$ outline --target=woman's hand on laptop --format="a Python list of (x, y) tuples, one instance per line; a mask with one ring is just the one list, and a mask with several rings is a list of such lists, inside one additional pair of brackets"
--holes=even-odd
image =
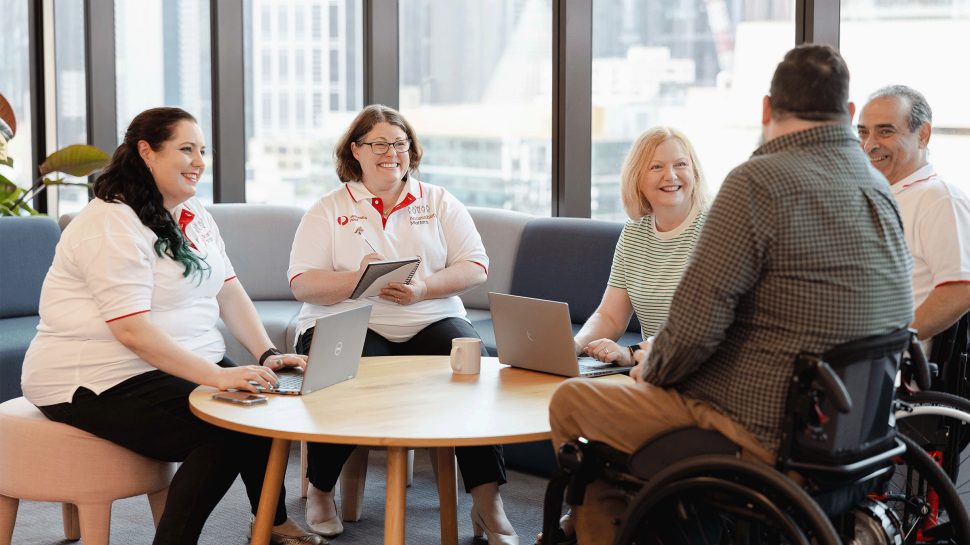
[(265, 360), (264, 365), (274, 371), (275, 371), (285, 368), (297, 368), (301, 370), (305, 369), (307, 360), (307, 356), (298, 354), (289, 353), (270, 356)]
[(602, 338), (588, 343), (584, 350), (589, 356), (599, 361), (624, 366), (634, 365), (629, 349), (618, 345), (617, 343), (610, 339)]
[(274, 372), (269, 367), (254, 365), (247, 366), (230, 367), (214, 369), (215, 375), (211, 385), (221, 390), (235, 389), (242, 391), (257, 392), (257, 386), (271, 390), (277, 384), (278, 380)]

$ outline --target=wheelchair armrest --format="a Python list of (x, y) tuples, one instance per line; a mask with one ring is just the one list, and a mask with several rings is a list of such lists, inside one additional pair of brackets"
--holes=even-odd
[(629, 456), (628, 466), (630, 473), (639, 478), (646, 480), (673, 463), (689, 457), (712, 454), (736, 455), (740, 454), (740, 447), (718, 431), (691, 427), (674, 429), (650, 440)]
[(909, 328), (910, 338), (909, 353), (917, 386), (922, 390), (929, 390), (931, 387), (931, 375), (930, 366), (918, 338), (916, 330)]

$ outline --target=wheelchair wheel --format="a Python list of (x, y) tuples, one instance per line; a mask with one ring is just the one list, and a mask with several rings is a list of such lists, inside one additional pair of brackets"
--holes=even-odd
[(937, 462), (912, 439), (900, 434), (900, 439), (906, 444), (907, 452), (896, 461), (896, 474), (887, 484), (886, 493), (877, 499), (894, 511), (902, 527), (903, 543), (907, 545), (970, 545), (970, 521), (966, 508), (949, 478)]
[(831, 523), (807, 493), (771, 467), (726, 456), (700, 456), (672, 465), (652, 478), (636, 496), (628, 510), (624, 525), (618, 531), (615, 545), (722, 545), (726, 544), (751, 545), (841, 545), (840, 541)]
[(922, 391), (901, 397), (910, 407), (896, 412), (899, 430), (929, 452), (944, 469), (956, 487), (959, 495), (970, 495), (970, 478), (960, 478), (959, 471), (962, 464), (967, 459), (963, 452), (970, 441), (970, 400), (949, 393), (933, 391)]

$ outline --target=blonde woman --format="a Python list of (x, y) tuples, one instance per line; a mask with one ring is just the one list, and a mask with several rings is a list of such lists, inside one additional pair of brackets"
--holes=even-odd
[[(670, 127), (653, 127), (639, 136), (626, 158), (621, 173), (621, 194), (624, 207), (630, 219), (626, 224), (617, 243), (609, 280), (601, 303), (574, 339), (577, 353), (585, 353), (601, 361), (634, 366), (633, 354), (636, 350), (648, 348), (649, 338), (655, 335), (666, 316), (673, 295), (699, 236), (711, 198), (693, 146), (684, 134)], [(624, 332), (634, 311), (641, 325), (642, 342), (631, 346), (619, 346), (616, 341)]]

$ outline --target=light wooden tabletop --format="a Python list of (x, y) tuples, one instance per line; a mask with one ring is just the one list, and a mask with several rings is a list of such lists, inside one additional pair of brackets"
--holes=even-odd
[(189, 398), (194, 412), (204, 420), (222, 427), (257, 435), (279, 438), (374, 446), (397, 446), (418, 447), (486, 445), (532, 441), (549, 437), (548, 406), (552, 393), (565, 377), (512, 368), (499, 364), (497, 358), (483, 358), (479, 375), (457, 375), (452, 373), (448, 356), (398, 356), (362, 358), (358, 378), (303, 396), (270, 395), (268, 404), (248, 407), (211, 400), (212, 388), (200, 387)]

